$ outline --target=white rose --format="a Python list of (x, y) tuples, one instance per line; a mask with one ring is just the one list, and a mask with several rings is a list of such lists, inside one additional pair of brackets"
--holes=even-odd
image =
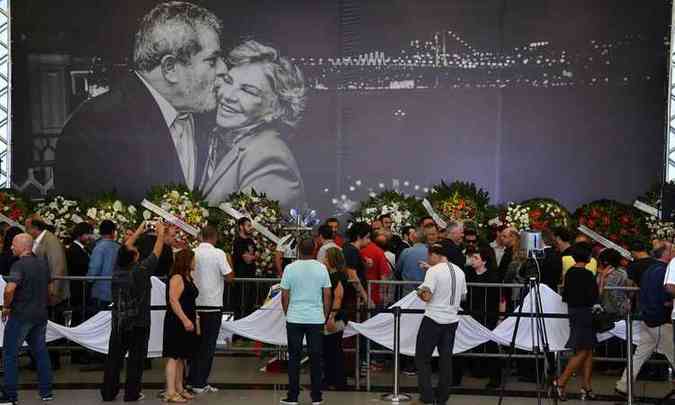
[(152, 217), (152, 213), (150, 211), (146, 210), (144, 210), (142, 215), (144, 219), (144, 220), (148, 220)]
[(174, 190), (169, 193), (170, 197), (176, 199), (180, 198), (180, 193), (178, 191)]
[(97, 210), (95, 207), (91, 207), (93, 208), (88, 209), (86, 215), (91, 218), (96, 220)]
[(133, 205), (129, 205), (127, 209), (128, 211), (131, 215), (135, 215), (137, 211), (137, 210)]
[(112, 205), (114, 211), (122, 211), (123, 209), (123, 205), (121, 201), (117, 200), (113, 203), (113, 207)]
[(52, 209), (56, 210), (58, 207), (58, 203), (57, 205), (56, 201), (54, 201), (49, 204), (49, 208)]

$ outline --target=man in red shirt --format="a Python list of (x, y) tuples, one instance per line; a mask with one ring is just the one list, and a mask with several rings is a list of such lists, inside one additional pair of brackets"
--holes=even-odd
[[(387, 242), (386, 234), (383, 229), (371, 229), (371, 242), (359, 251), (366, 262), (366, 280), (382, 280), (391, 278), (392, 270), (385, 256), (382, 246), (386, 246)], [(379, 306), (385, 304), (384, 300), (386, 288), (382, 285), (376, 284), (371, 287), (371, 297), (374, 304)]]

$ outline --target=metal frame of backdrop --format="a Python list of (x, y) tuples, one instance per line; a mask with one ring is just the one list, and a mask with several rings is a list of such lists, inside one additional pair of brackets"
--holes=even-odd
[(673, 74), (675, 66), (675, 54), (674, 50), (675, 32), (675, 2), (673, 2), (671, 24), (671, 31), (669, 47), (668, 70), (668, 86), (667, 107), (667, 114), (665, 148), (665, 177), (667, 182), (675, 181), (675, 107), (674, 103), (675, 99), (675, 78)]
[(10, 0), (0, 0), (0, 188), (9, 187), (11, 184), (11, 127), (10, 123), (11, 111), (11, 100), (10, 85), (11, 81), (10, 22)]

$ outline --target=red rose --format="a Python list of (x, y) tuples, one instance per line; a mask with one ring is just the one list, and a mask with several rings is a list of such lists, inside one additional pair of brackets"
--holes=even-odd
[(587, 221), (585, 217), (580, 217), (579, 220), (579, 224), (582, 225), (586, 225)]
[(590, 228), (595, 228), (596, 223), (595, 222), (593, 219), (589, 219), (587, 222), (587, 226)]
[(605, 226), (609, 226), (610, 222), (610, 220), (609, 216), (605, 215), (602, 217), (602, 221)]
[(600, 211), (596, 208), (592, 208), (594, 209), (591, 209), (590, 216), (591, 218), (596, 219), (600, 217), (601, 215)]
[(630, 224), (631, 220), (629, 216), (625, 215), (623, 215), (620, 217), (620, 221), (623, 225), (627, 225)]
[(614, 242), (618, 242), (619, 240), (619, 236), (615, 234), (613, 234), (609, 236), (609, 239)]

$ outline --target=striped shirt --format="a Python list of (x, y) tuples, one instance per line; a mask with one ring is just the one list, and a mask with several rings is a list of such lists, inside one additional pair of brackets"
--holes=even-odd
[(459, 321), (458, 313), (460, 309), (461, 300), (467, 293), (467, 289), (464, 272), (454, 264), (447, 262), (434, 265), (426, 271), (424, 282), (419, 288), (427, 288), (432, 292), (432, 297), (430, 301), (426, 303), (425, 315), (437, 323), (442, 324), (451, 324)]

